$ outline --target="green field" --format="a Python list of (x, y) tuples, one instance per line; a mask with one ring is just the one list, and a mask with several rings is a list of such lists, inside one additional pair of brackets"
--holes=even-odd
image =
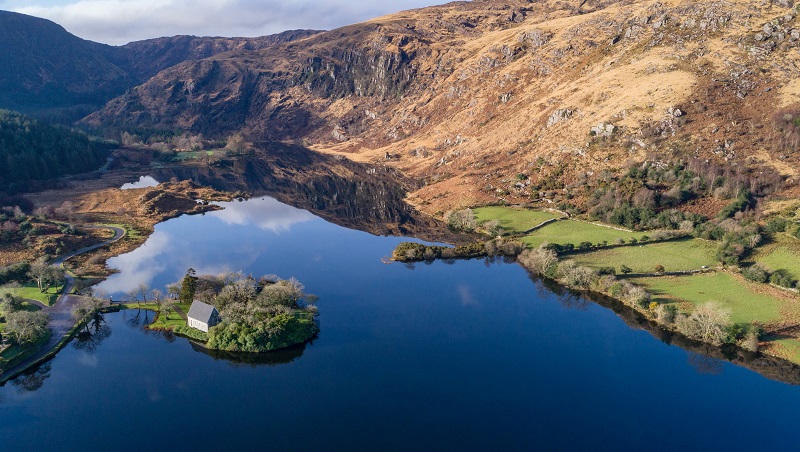
[(563, 244), (571, 243), (577, 246), (580, 243), (586, 241), (596, 244), (601, 243), (605, 241), (609, 244), (614, 244), (617, 239), (622, 239), (627, 242), (634, 238), (639, 239), (647, 233), (638, 233), (619, 230), (612, 228), (580, 221), (572, 220), (564, 220), (549, 224), (527, 236), (521, 239), (523, 242), (531, 246), (536, 247), (544, 243)]
[(183, 161), (187, 160), (191, 160), (206, 156), (211, 157), (216, 155), (219, 156), (225, 156), (225, 151), (221, 149), (217, 150), (195, 151), (183, 151), (177, 152), (176, 160)]
[[(139, 304), (135, 302), (122, 303), (124, 309), (129, 309), (133, 310), (138, 309), (145, 309), (158, 312), (158, 315), (155, 321), (148, 326), (155, 329), (171, 329), (179, 325), (185, 325), (188, 323), (175, 311), (171, 312), (168, 317), (160, 313), (159, 306), (154, 303), (145, 303)], [(191, 303), (183, 303), (174, 305), (185, 313), (188, 313)]]
[(62, 289), (62, 286), (52, 287), (45, 293), (40, 292), (36, 284), (30, 283), (18, 288), (9, 288), (5, 287), (0, 290), (1, 293), (9, 292), (21, 298), (37, 300), (49, 306), (53, 305), (57, 299)]
[(711, 242), (695, 239), (653, 243), (642, 245), (625, 246), (578, 254), (569, 257), (579, 264), (595, 268), (602, 267), (614, 267), (618, 272), (622, 265), (628, 266), (635, 273), (653, 273), (656, 265), (662, 265), (667, 272), (675, 271), (696, 270), (704, 266), (712, 267), (717, 264), (714, 258), (716, 249), (715, 245)]
[(638, 284), (642, 284), (653, 293), (654, 300), (663, 303), (673, 303), (683, 301), (698, 305), (711, 301), (717, 302), (730, 310), (733, 322), (744, 324), (756, 321), (766, 324), (778, 321), (782, 316), (787, 314), (800, 315), (800, 303), (791, 302), (767, 295), (763, 292), (764, 286), (742, 280), (727, 273), (701, 274), (689, 276), (639, 278), (632, 281)]
[(800, 279), (800, 240), (788, 236), (784, 234), (776, 234), (774, 241), (758, 249), (754, 254), (752, 259), (765, 268), (771, 271), (782, 269), (787, 270), (793, 278)]
[(767, 339), (777, 345), (783, 357), (794, 363), (800, 363), (800, 339), (781, 337), (767, 336)]
[(22, 345), (12, 345), (4, 350), (0, 354), (0, 369), (7, 369), (16, 365), (40, 349), (50, 338), (51, 334), (48, 330), (47, 334), (39, 340), (33, 343)]
[(511, 232), (521, 233), (530, 229), (548, 220), (562, 217), (562, 215), (546, 211), (499, 206), (491, 206), (473, 209), (476, 219), (479, 224), (486, 221), (497, 220), (504, 229)]

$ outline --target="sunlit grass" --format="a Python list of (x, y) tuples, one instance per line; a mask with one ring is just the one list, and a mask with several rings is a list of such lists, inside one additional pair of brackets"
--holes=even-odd
[(788, 236), (784, 234), (776, 234), (773, 242), (756, 250), (752, 258), (756, 262), (771, 271), (782, 269), (787, 270), (792, 277), (796, 279), (800, 279), (800, 240)]
[(600, 225), (597, 225), (586, 222), (574, 220), (564, 220), (551, 223), (535, 231), (521, 240), (530, 246), (537, 247), (543, 243), (564, 244), (572, 244), (576, 246), (582, 242), (590, 242), (594, 244), (606, 242), (613, 245), (617, 240), (621, 239), (627, 242), (634, 238), (638, 240), (647, 233), (637, 232), (630, 232)]
[(548, 220), (560, 218), (560, 214), (539, 210), (500, 206), (490, 206), (473, 209), (477, 221), (480, 223), (491, 220), (497, 220), (505, 230), (513, 232), (524, 232)]
[(711, 267), (716, 265), (715, 254), (716, 247), (714, 243), (696, 239), (680, 240), (619, 247), (578, 254), (568, 257), (580, 264), (596, 268), (603, 267), (614, 267), (618, 272), (623, 265), (632, 269), (633, 273), (649, 273), (654, 272), (657, 265), (663, 266), (665, 271), (671, 272), (676, 271), (697, 270), (705, 266)]
[(731, 320), (736, 323), (747, 324), (755, 321), (764, 324), (769, 324), (780, 320), (781, 316), (791, 312), (800, 316), (800, 307), (798, 303), (772, 296), (764, 291), (772, 289), (757, 283), (753, 283), (725, 272), (687, 276), (638, 278), (633, 281), (643, 285), (653, 293), (654, 300), (663, 303), (678, 303), (685, 302), (697, 306), (713, 300), (731, 311)]
[(28, 283), (18, 288), (14, 288), (6, 287), (0, 288), (0, 294), (8, 292), (22, 298), (36, 300), (49, 306), (52, 306), (57, 300), (63, 288), (63, 286), (52, 287), (44, 293), (40, 291), (36, 284), (32, 283)]

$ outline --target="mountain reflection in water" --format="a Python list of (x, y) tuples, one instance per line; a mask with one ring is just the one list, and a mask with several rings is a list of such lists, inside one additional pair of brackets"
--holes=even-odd
[(196, 183), (231, 192), (245, 192), (257, 197), (266, 195), (286, 204), (308, 211), (334, 224), (379, 235), (413, 236), (432, 241), (451, 243), (469, 241), (466, 236), (449, 233), (443, 223), (419, 213), (405, 201), (406, 192), (418, 188), (417, 183), (384, 166), (358, 163), (345, 158), (317, 153), (301, 146), (278, 143), (262, 143), (251, 155), (217, 161), (211, 165), (205, 164), (187, 165), (161, 169), (154, 175), (160, 180), (191, 180)]
[[(218, 203), (225, 209), (204, 214), (201, 219), (186, 216), (157, 225), (154, 232), (143, 245), (133, 251), (107, 260), (109, 267), (120, 271), (98, 285), (97, 290), (114, 295), (128, 293), (141, 285), (152, 286), (155, 278), (165, 272), (171, 272), (174, 279), (168, 282), (178, 281), (189, 267), (195, 268), (198, 274), (217, 274), (228, 271), (237, 271), (250, 265), (267, 249), (266, 244), (281, 241), (281, 236), (291, 231), (294, 226), (314, 220), (322, 221), (310, 213), (281, 203), (274, 199), (265, 197), (233, 202)], [(216, 231), (229, 237), (224, 241), (227, 245), (223, 250), (209, 244), (209, 235)], [(255, 228), (262, 233), (250, 243), (243, 237), (237, 241), (236, 230), (253, 236)], [(203, 257), (210, 254), (220, 256), (216, 258)]]

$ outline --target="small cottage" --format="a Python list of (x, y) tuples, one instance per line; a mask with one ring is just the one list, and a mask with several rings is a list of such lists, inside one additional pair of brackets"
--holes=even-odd
[(215, 307), (205, 303), (195, 300), (194, 300), (187, 315), (188, 326), (207, 333), (211, 327), (220, 323), (221, 319), (219, 313)]

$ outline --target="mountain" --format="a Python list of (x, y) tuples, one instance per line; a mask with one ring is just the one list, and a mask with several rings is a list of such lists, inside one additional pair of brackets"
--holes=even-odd
[(161, 71), (188, 60), (198, 60), (210, 57), (217, 54), (234, 50), (258, 50), (268, 48), (275, 45), (293, 41), (311, 36), (320, 32), (313, 30), (292, 30), (277, 34), (253, 38), (235, 38), (213, 37), (179, 36), (159, 38), (133, 42), (122, 46), (106, 49), (106, 55), (117, 65), (133, 76), (138, 83), (143, 83)]
[(768, 175), (772, 187), (777, 177), (786, 179), (786, 190), (795, 190), (800, 130), (799, 27), (796, 10), (785, 0), (756, 3), (747, 0), (573, 1), (476, 0), (398, 13), (261, 50), (241, 49), (175, 65), (111, 102), (84, 120), (90, 124), (182, 129), (221, 137), (242, 129), (254, 140), (299, 140), (321, 152), (340, 153), (359, 161), (383, 162), (428, 183), (410, 199), (429, 212), (485, 202), (516, 202), (541, 197), (557, 202), (565, 197), (586, 197), (590, 192), (567, 189), (599, 176), (624, 172), (633, 164), (648, 161), (657, 165), (693, 160), (739, 172), (757, 186), (759, 174)]
[(4, 43), (0, 55), (0, 107), (30, 113), (49, 111), (66, 111), (66, 117), (76, 119), (97, 109), (114, 97), (145, 81), (162, 70), (187, 60), (200, 59), (235, 49), (263, 49), (276, 44), (312, 35), (314, 31), (298, 30), (260, 38), (201, 38), (190, 36), (180, 36), (140, 41), (117, 47), (88, 41), (72, 35), (62, 27), (48, 20), (0, 10), (0, 42)]
[(83, 40), (69, 33), (59, 25), (47, 20), (0, 10), (0, 41), (4, 42), (0, 53), (0, 107), (27, 112), (53, 108), (70, 107), (83, 104), (100, 105), (134, 85), (135, 81), (128, 73), (108, 60), (103, 54), (112, 47)]

